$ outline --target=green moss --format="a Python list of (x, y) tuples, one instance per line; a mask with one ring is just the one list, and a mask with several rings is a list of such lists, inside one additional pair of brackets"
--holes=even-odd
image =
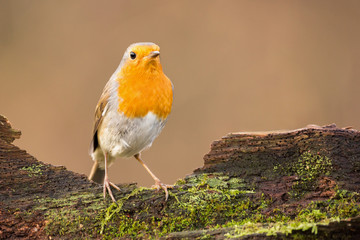
[(99, 228), (98, 212), (107, 207), (101, 195), (97, 196), (91, 193), (85, 192), (79, 194), (66, 196), (66, 197), (57, 199), (51, 198), (38, 198), (38, 207), (34, 208), (34, 211), (46, 211), (45, 214), (46, 225), (45, 230), (49, 236), (61, 236), (74, 234), (83, 231), (85, 225), (87, 230), (83, 234), (90, 235), (96, 234), (92, 230), (95, 228)]
[(317, 181), (320, 176), (325, 176), (329, 175), (332, 169), (332, 162), (328, 157), (317, 154), (313, 154), (309, 151), (302, 153), (295, 165), (292, 167), (292, 171), (298, 176), (299, 180), (293, 184), (292, 189), (293, 189), (289, 194), (294, 198), (300, 198), (308, 191), (314, 190), (317, 186), (318, 181)]
[(125, 201), (132, 197), (139, 195), (142, 192), (149, 189), (145, 188), (141, 187), (142, 188), (136, 188), (129, 194), (119, 200), (115, 203), (113, 203), (105, 210), (105, 214), (101, 221), (101, 228), (100, 233), (102, 234), (104, 231), (105, 226), (107, 225), (110, 220), (112, 220), (113, 216), (116, 214), (120, 213), (123, 207)]
[(31, 177), (38, 176), (42, 175), (43, 171), (42, 173), (42, 167), (44, 167), (44, 165), (40, 164), (34, 164), (28, 167), (24, 167), (19, 170), (22, 170), (28, 172), (28, 176)]
[[(130, 189), (118, 198), (117, 204), (105, 202), (101, 196), (86, 192), (59, 199), (38, 199), (38, 211), (47, 211), (45, 214), (47, 223), (46, 230), (50, 236), (64, 236), (68, 237), (79, 232), (88, 237), (108, 239), (121, 238), (133, 238), (156, 239), (166, 236), (173, 232), (200, 230), (204, 231), (198, 239), (212, 239), (211, 230), (229, 228), (227, 237), (238, 237), (254, 233), (258, 234), (275, 235), (280, 233), (287, 234), (297, 231), (307, 231), (311, 234), (317, 234), (319, 224), (325, 224), (360, 215), (360, 197), (358, 193), (351, 192), (344, 190), (338, 190), (333, 198), (328, 200), (313, 202), (296, 210), (288, 212), (283, 208), (277, 206), (272, 200), (261, 193), (256, 193), (240, 178), (235, 178), (220, 174), (203, 174), (201, 175), (194, 175), (178, 181), (178, 185), (169, 191), (169, 198), (167, 202), (163, 202), (164, 193), (160, 190), (158, 198), (154, 198), (153, 190), (146, 188), (136, 188)], [(325, 173), (330, 169), (314, 171), (311, 176), (303, 172), (305, 167), (300, 167), (298, 174), (307, 180)], [(308, 160), (302, 159), (301, 165)], [(323, 158), (318, 164), (327, 160)]]
[(204, 240), (213, 239), (213, 237), (209, 234), (206, 234), (202, 235), (200, 238), (199, 236), (199, 240)]
[(255, 223), (249, 222), (239, 226), (237, 224), (234, 228), (234, 230), (229, 233), (225, 234), (225, 237), (232, 238), (237, 238), (253, 234), (263, 234), (269, 236), (275, 236), (280, 233), (287, 235), (291, 233), (295, 230), (299, 230), (304, 231), (311, 229), (311, 233), (317, 234), (317, 224), (321, 223), (307, 223), (293, 222), (289, 222), (285, 225), (284, 222), (271, 223), (266, 225)]
[[(268, 210), (272, 203), (271, 199), (267, 199), (264, 195), (259, 195), (246, 188), (241, 179), (233, 180), (228, 177), (214, 174), (208, 175), (193, 176), (185, 180), (184, 188), (177, 192), (170, 192), (168, 206), (162, 210), (160, 215), (148, 217), (151, 213), (148, 206), (132, 212), (124, 209), (122, 204), (109, 206), (102, 218), (102, 234), (107, 240), (115, 237), (126, 238), (133, 238), (137, 237), (157, 239), (172, 232), (189, 231), (201, 229), (205, 229), (204, 238), (210, 238), (209, 232), (216, 229), (229, 227), (233, 229), (225, 236), (230, 237), (238, 237), (254, 233), (258, 234), (275, 235), (280, 233), (287, 234), (297, 231), (308, 231), (313, 234), (317, 234), (317, 226), (359, 215), (359, 199), (358, 194), (339, 190), (333, 199), (325, 201), (313, 202), (303, 209), (299, 207), (299, 211), (289, 214), (280, 209), (273, 209), (271, 213)], [(123, 199), (125, 204), (125, 200), (137, 194), (132, 193)], [(239, 188), (231, 188), (235, 185)]]
[(313, 154), (309, 151), (306, 152), (305, 152), (299, 157), (298, 161), (294, 167), (293, 166), (293, 171), (300, 177), (302, 181), (309, 182), (316, 180), (319, 176), (324, 175), (329, 175), (332, 169), (332, 163), (330, 159), (328, 157), (319, 155), (320, 154)]
[(309, 230), (313, 234), (318, 234), (318, 225), (327, 225), (332, 222), (337, 222), (343, 219), (346, 219), (360, 215), (360, 195), (354, 192), (350, 192), (343, 190), (338, 190), (334, 198), (329, 200), (312, 202), (309, 205), (303, 209), (299, 210), (295, 216), (287, 216), (278, 209), (276, 210), (276, 214), (280, 214), (282, 219), (269, 217), (264, 218), (263, 221), (258, 221), (251, 217), (249, 218), (247, 222), (234, 222), (228, 226), (233, 226), (234, 229), (224, 236), (231, 238), (236, 238), (251, 234), (261, 234), (272, 235), (283, 234), (288, 235), (298, 230), (305, 231)]
[(174, 191), (170, 189), (167, 207), (162, 210), (160, 216), (148, 218), (149, 206), (138, 210), (134, 213), (124, 209), (124, 205), (127, 199), (131, 197), (135, 197), (138, 193), (132, 193), (118, 201), (118, 205), (114, 204), (108, 207), (103, 216), (101, 232), (106, 238), (121, 237), (129, 237), (129, 238), (142, 236), (147, 238), (152, 237), (156, 238), (161, 237), (173, 232), (188, 230), (206, 229), (219, 227), (225, 222), (246, 219), (249, 212), (259, 212), (268, 205), (269, 201), (264, 198), (260, 202), (251, 200), (251, 196), (255, 194), (252, 190), (247, 188), (242, 179), (228, 178), (230, 177), (220, 174), (211, 174), (213, 175), (201, 174), (203, 175), (190, 176), (182, 181), (182, 188), (178, 188)]
[(315, 208), (319, 208), (323, 211), (326, 212), (332, 216), (333, 216), (340, 219), (344, 219), (357, 216), (360, 215), (360, 194), (356, 192), (350, 192), (346, 190), (337, 190), (337, 191), (333, 199), (329, 200), (322, 204), (319, 202), (313, 207)]
[(317, 187), (319, 177), (326, 176), (330, 174), (332, 170), (332, 161), (327, 156), (323, 156), (318, 153), (312, 153), (311, 151), (307, 151), (302, 153), (296, 162), (290, 162), (289, 164), (281, 165), (277, 165), (273, 167), (275, 172), (289, 176), (296, 176), (298, 177), (297, 181), (293, 184), (292, 189), (289, 193), (292, 198), (298, 199), (302, 197), (307, 192), (313, 190)]

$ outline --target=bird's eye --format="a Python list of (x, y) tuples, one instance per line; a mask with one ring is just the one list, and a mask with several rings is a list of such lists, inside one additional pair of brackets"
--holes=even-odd
[(130, 53), (130, 57), (131, 59), (135, 59), (136, 58), (136, 54), (132, 51)]

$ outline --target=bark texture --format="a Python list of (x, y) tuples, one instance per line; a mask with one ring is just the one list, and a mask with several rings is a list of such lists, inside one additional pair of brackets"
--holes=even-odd
[(112, 190), (118, 204), (113, 204), (109, 198), (103, 201), (102, 186), (88, 180), (86, 176), (69, 171), (61, 166), (54, 166), (39, 161), (25, 151), (20, 149), (13, 144), (14, 140), (20, 137), (20, 131), (13, 129), (7, 119), (0, 115), (0, 239), (77, 239), (90, 238), (103, 239), (124, 238), (213, 239), (235, 238), (250, 239), (360, 239), (360, 132), (356, 130), (338, 128), (334, 125), (321, 127), (312, 125), (305, 128), (291, 131), (252, 133), (232, 133), (212, 143), (210, 152), (204, 156), (204, 166), (195, 170), (192, 174), (178, 181), (170, 193), (169, 200), (165, 202), (163, 192), (145, 188), (140, 188), (133, 184), (120, 184), (121, 191)]
[[(202, 173), (223, 172), (229, 175), (241, 177), (258, 189), (270, 193), (274, 191), (280, 194), (279, 189), (283, 189), (285, 195), (288, 188), (285, 186), (293, 186), (289, 182), (298, 181), (297, 164), (301, 155), (307, 152), (318, 155), (328, 157), (331, 161), (331, 173), (329, 177), (323, 177), (327, 174), (319, 174), (322, 181), (320, 186), (331, 189), (331, 183), (341, 189), (346, 189), (350, 191), (360, 191), (360, 134), (358, 130), (347, 128), (337, 128), (335, 124), (321, 127), (314, 125), (310, 125), (305, 128), (289, 131), (285, 131), (242, 133), (232, 133), (212, 143), (210, 152), (204, 156), (204, 167), (195, 170), (195, 173)], [(312, 193), (311, 198), (322, 197), (319, 195), (330, 194), (320, 190)], [(312, 167), (309, 163), (308, 170)], [(274, 168), (279, 170), (274, 172)]]
[[(38, 199), (51, 198), (60, 198), (71, 193), (75, 193), (83, 191), (88, 188), (92, 187), (94, 192), (101, 191), (96, 184), (88, 181), (86, 176), (68, 171), (62, 166), (53, 166), (39, 161), (25, 151), (20, 149), (11, 143), (15, 140), (20, 138), (21, 132), (12, 128), (10, 122), (4, 117), (0, 115), (0, 239), (35, 238), (42, 238), (46, 236), (44, 229), (46, 222), (44, 215), (44, 211), (33, 210), (40, 204)], [(28, 212), (32, 214), (24, 214)]]

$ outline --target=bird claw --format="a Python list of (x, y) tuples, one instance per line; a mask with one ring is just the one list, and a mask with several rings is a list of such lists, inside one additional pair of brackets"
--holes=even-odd
[(106, 192), (107, 190), (109, 194), (112, 200), (112, 201), (116, 203), (116, 201), (112, 193), (110, 186), (111, 186), (118, 190), (119, 191), (121, 191), (119, 187), (118, 187), (113, 183), (109, 181), (106, 178), (104, 181), (103, 192), (104, 200), (106, 197)]
[(168, 197), (169, 193), (168, 195), (168, 190), (166, 189), (171, 188), (173, 188), (173, 185), (168, 185), (163, 183), (159, 181), (157, 181), (154, 183), (156, 184), (151, 187), (155, 189), (158, 191), (159, 191), (161, 187), (164, 190), (165, 194), (165, 201), (167, 201)]

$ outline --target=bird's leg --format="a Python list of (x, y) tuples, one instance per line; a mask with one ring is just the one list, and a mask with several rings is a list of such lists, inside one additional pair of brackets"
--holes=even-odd
[(103, 189), (104, 200), (106, 196), (106, 190), (107, 190), (110, 196), (113, 201), (113, 202), (117, 202), (116, 201), (113, 195), (111, 190), (110, 185), (114, 187), (115, 188), (120, 191), (120, 188), (119, 188), (114, 184), (109, 181), (108, 176), (108, 157), (109, 157), (107, 152), (104, 152), (105, 160), (105, 173)]
[(171, 188), (174, 186), (170, 185), (164, 184), (160, 181), (160, 179), (155, 176), (143, 161), (141, 160), (140, 155), (139, 153), (133, 156), (139, 161), (139, 162), (146, 170), (151, 176), (155, 181), (155, 185), (152, 187), (154, 187), (159, 190), (161, 187), (165, 192), (165, 201), (167, 201), (168, 197), (168, 193), (167, 188)]

